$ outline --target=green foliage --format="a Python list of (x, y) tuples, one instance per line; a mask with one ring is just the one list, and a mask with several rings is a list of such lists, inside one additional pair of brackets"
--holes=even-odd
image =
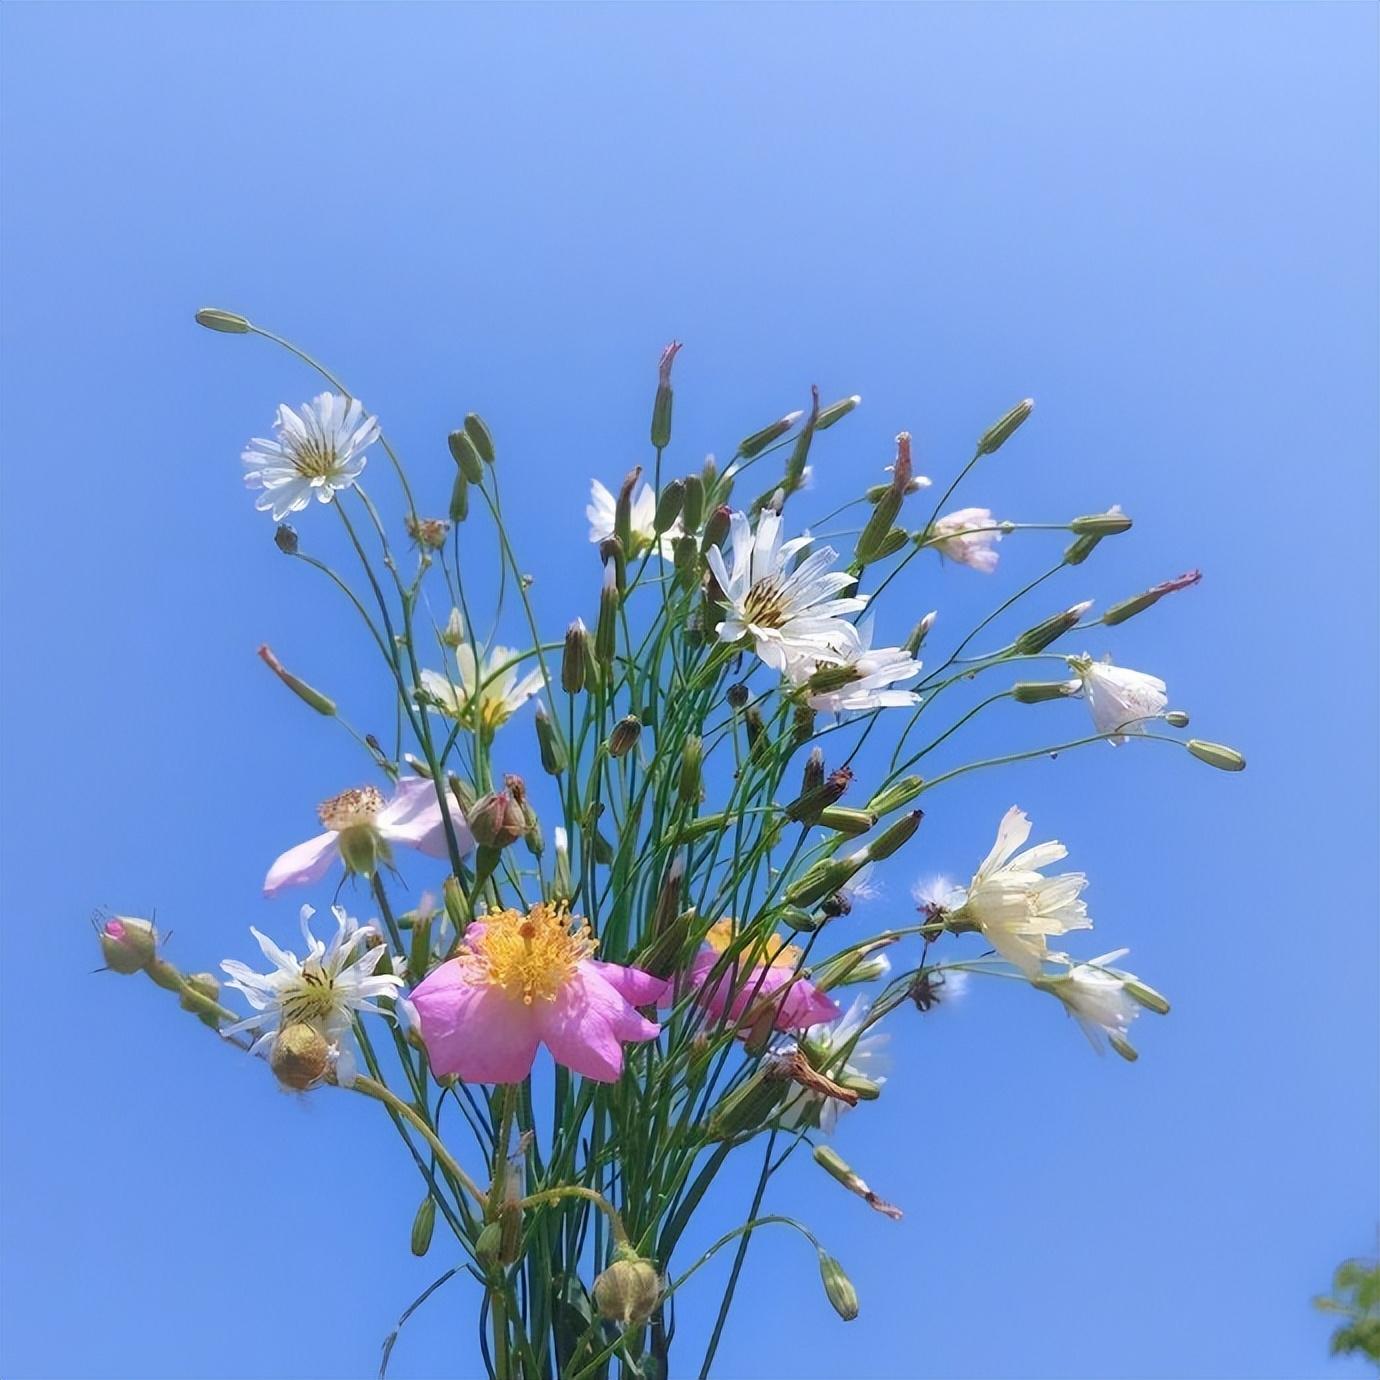
[(1320, 1311), (1339, 1315), (1344, 1319), (1333, 1332), (1330, 1348), (1333, 1355), (1362, 1355), (1375, 1362), (1380, 1370), (1380, 1260), (1353, 1258), (1342, 1263), (1334, 1272), (1332, 1294), (1315, 1298), (1314, 1303)]

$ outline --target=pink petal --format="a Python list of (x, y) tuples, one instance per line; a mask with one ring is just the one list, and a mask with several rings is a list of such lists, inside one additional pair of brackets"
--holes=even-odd
[(672, 1000), (672, 984), (636, 968), (595, 960), (588, 960), (589, 966), (634, 1007), (671, 1005)]
[(541, 1004), (541, 1037), (557, 1062), (588, 1078), (603, 1082), (617, 1081), (623, 1069), (622, 1041), (640, 1042), (656, 1038), (660, 1027), (644, 1018), (595, 970), (591, 962), (584, 962), (551, 1002)]
[(509, 997), (499, 988), (470, 982), (460, 961), (452, 960), (435, 969), (410, 995), (435, 1074), (459, 1076), (467, 1082), (518, 1083), (530, 1073), (540, 1038), (536, 1009)]
[(804, 978), (794, 984), (781, 1002), (781, 1007), (774, 1021), (775, 1028), (782, 1031), (799, 1030), (815, 1024), (830, 1021), (838, 1017), (839, 1005)]
[(722, 955), (707, 947), (697, 952), (687, 976), (687, 983), (692, 988), (700, 989), (699, 1001), (713, 1019), (717, 1020), (723, 1016), (726, 1008), (728, 994), (733, 977), (733, 970), (731, 966), (716, 977), (711, 990), (704, 990), (710, 974)]
[(264, 895), (271, 896), (285, 886), (299, 885), (317, 880), (325, 874), (336, 856), (338, 835), (332, 831), (327, 831), (283, 853), (270, 868), (263, 885)]
[[(389, 842), (398, 842), (417, 849), (430, 856), (444, 858), (448, 853), (442, 809), (433, 782), (420, 778), (409, 778), (399, 783), (395, 795), (378, 814), (375, 823), (381, 836)], [(473, 840), (458, 806), (451, 809), (451, 817), (459, 849), (463, 855), (473, 848)]]

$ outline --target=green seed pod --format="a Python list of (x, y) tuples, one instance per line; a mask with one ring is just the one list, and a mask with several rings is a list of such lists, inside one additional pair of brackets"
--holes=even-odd
[(241, 315), (213, 308), (201, 308), (195, 314), (195, 319), (198, 324), (208, 329), (226, 333), (248, 333), (251, 328), (251, 323)]
[(410, 1242), (411, 1251), (414, 1256), (423, 1257), (428, 1253), (431, 1245), (436, 1215), (436, 1201), (428, 1194), (419, 1207), (415, 1216), (411, 1231)]
[(676, 572), (678, 584), (682, 590), (688, 591), (694, 587), (699, 577), (699, 546), (695, 537), (687, 533), (675, 539), (673, 546), (673, 564)]
[(992, 453), (999, 449), (1024, 422), (1030, 415), (1034, 405), (1034, 400), (1028, 398), (1019, 403), (982, 434), (977, 444), (978, 455)]
[(826, 430), (857, 407), (861, 401), (860, 395), (853, 395), (828, 406), (821, 410), (815, 424), (815, 431), (821, 431)]
[(1191, 718), (1187, 712), (1179, 710), (1172, 710), (1165, 713), (1164, 720), (1170, 726), (1177, 728), (1188, 727)]
[(616, 619), (619, 601), (614, 568), (610, 565), (606, 570), (602, 588), (594, 641), (595, 658), (604, 670), (610, 670), (613, 665), (616, 649)]
[(840, 1317), (846, 1322), (856, 1319), (859, 1312), (859, 1302), (856, 1289), (838, 1261), (820, 1249), (819, 1258), (821, 1276), (828, 1300)]
[(493, 1266), (498, 1260), (502, 1242), (502, 1231), (498, 1221), (491, 1221), (484, 1226), (475, 1243), (475, 1253), (478, 1260), (488, 1266)]
[(731, 524), (731, 511), (725, 504), (719, 504), (709, 516), (705, 524), (701, 550), (707, 552), (712, 546), (721, 546), (728, 536)]
[(468, 413), (465, 419), (464, 429), (481, 459), (488, 464), (493, 464), (495, 460), (495, 449), (492, 435), (482, 418), (477, 413)]
[(862, 864), (853, 865), (848, 859), (823, 859), (813, 865), (784, 891), (784, 900), (789, 905), (803, 908), (814, 904), (844, 884)]
[(455, 430), (449, 434), (448, 443), (451, 454), (462, 474), (469, 483), (480, 484), (483, 479), (483, 466), (480, 455), (472, 439), (466, 430)]
[(655, 449), (662, 450), (669, 444), (671, 437), (673, 402), (673, 392), (671, 384), (671, 371), (673, 362), (681, 347), (680, 343), (673, 341), (663, 351), (658, 366), (658, 385), (655, 397), (650, 430), (651, 443)]
[(627, 1245), (617, 1247), (613, 1261), (597, 1278), (593, 1287), (593, 1297), (597, 1310), (603, 1319), (625, 1330), (645, 1323), (655, 1310), (661, 1294), (661, 1279), (654, 1265), (649, 1261), (640, 1257)]
[(902, 504), (903, 494), (894, 488), (889, 486), (874, 506), (872, 513), (857, 540), (854, 555), (856, 561), (864, 564), (876, 558), (879, 549), (894, 523)]
[(330, 1062), (329, 1046), (324, 1036), (312, 1025), (301, 1022), (286, 1025), (276, 1036), (270, 1056), (270, 1067), (275, 1076), (282, 1085), (296, 1091), (304, 1091), (318, 1084), (328, 1071)]
[(1243, 755), (1231, 747), (1203, 740), (1192, 739), (1187, 741), (1186, 745), (1191, 754), (1200, 760), (1218, 769), (1233, 772), (1243, 770), (1247, 763)]
[(818, 822), (823, 827), (832, 829), (849, 837), (856, 837), (869, 831), (877, 823), (877, 816), (869, 810), (832, 805), (821, 811)]
[(631, 521), (632, 499), (642, 473), (642, 466), (635, 466), (626, 476), (619, 490), (615, 503), (615, 516), (614, 533), (625, 554), (634, 551), (632, 536)]

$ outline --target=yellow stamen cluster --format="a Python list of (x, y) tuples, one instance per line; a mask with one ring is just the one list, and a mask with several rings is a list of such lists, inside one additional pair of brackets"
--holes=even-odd
[(300, 1023), (311, 1024), (323, 1021), (335, 1010), (337, 1003), (333, 980), (329, 974), (312, 965), (305, 968), (297, 985), (282, 996), (282, 1025)]
[(378, 789), (371, 785), (347, 790), (319, 805), (318, 814), (321, 823), (328, 829), (338, 832), (363, 824), (368, 824), (383, 806), (383, 798)]
[[(780, 936), (772, 935), (766, 941), (765, 946), (760, 940), (747, 943), (738, 955), (739, 962), (748, 961), (754, 966), (765, 966), (796, 969), (803, 959), (803, 951), (796, 945), (785, 942)], [(738, 934), (737, 922), (732, 917), (724, 917), (711, 926), (705, 937), (706, 942), (716, 953), (724, 953), (735, 940)]]
[(338, 456), (334, 445), (317, 436), (310, 436), (292, 443), (291, 456), (293, 465), (301, 476), (308, 479), (330, 477), (338, 466)]
[(525, 914), (512, 909), (482, 916), (483, 933), (465, 943), (465, 957), (476, 981), (501, 988), (509, 997), (530, 1006), (535, 999), (551, 1001), (573, 975), (579, 963), (593, 955), (598, 944), (586, 919), (571, 916), (565, 909), (542, 902)]

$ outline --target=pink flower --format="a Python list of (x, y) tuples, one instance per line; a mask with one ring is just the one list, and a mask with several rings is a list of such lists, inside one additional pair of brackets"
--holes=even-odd
[(983, 573), (991, 573), (996, 569), (999, 557), (994, 545), (1001, 540), (1001, 533), (988, 508), (969, 507), (957, 510), (937, 520), (930, 531), (930, 543), (945, 557)]
[(655, 1040), (661, 1028), (635, 1009), (669, 1001), (669, 984), (640, 970), (592, 959), (597, 943), (583, 919), (574, 924), (565, 910), (540, 903), (527, 914), (505, 909), (467, 927), (460, 955), (436, 968), (410, 994), (434, 1073), (482, 1083), (517, 1083), (530, 1073), (539, 1044), (545, 1044), (557, 1062), (590, 1079), (609, 1083), (621, 1077), (624, 1043)]
[[(264, 883), (264, 894), (271, 896), (284, 887), (308, 883), (321, 878), (340, 855), (348, 871), (372, 877), (378, 861), (390, 862), (392, 844), (400, 843), (433, 857), (444, 858), (448, 852), (442, 811), (433, 781), (411, 777), (400, 782), (387, 803), (373, 785), (348, 790), (318, 806), (318, 814), (327, 831), (283, 853), (270, 868)], [(474, 846), (470, 832), (458, 808), (450, 810), (458, 846), (463, 855)]]
[(726, 1018), (736, 1025), (751, 1025), (758, 1013), (774, 1000), (776, 1008), (772, 1024), (779, 1031), (797, 1030), (837, 1018), (839, 1006), (804, 977), (799, 977), (802, 950), (773, 936), (763, 948), (760, 942), (746, 944), (736, 961), (711, 978), (712, 972), (737, 934), (734, 920), (725, 917), (714, 924), (706, 935), (706, 943), (696, 956), (689, 971), (689, 984), (702, 989), (699, 1000), (714, 1019)]

